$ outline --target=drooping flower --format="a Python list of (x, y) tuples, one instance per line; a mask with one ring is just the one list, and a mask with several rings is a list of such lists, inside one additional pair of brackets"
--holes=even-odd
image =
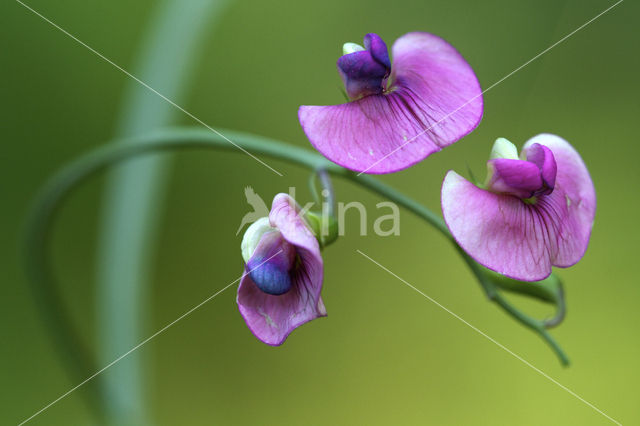
[(351, 101), (342, 105), (300, 107), (298, 115), (304, 131), (313, 146), (331, 161), (354, 171), (376, 174), (389, 173), (407, 168), (465, 136), (479, 124), (483, 110), (482, 91), (473, 70), (456, 49), (444, 40), (430, 33), (414, 32), (400, 37), (392, 46), (393, 62), (389, 59), (386, 43), (376, 34), (366, 34), (363, 47), (350, 43), (345, 44), (342, 57), (338, 61), (337, 66)]
[(580, 156), (568, 142), (557, 136), (549, 134), (541, 134), (527, 141), (519, 160), (516, 147), (505, 139), (497, 139), (488, 162), (488, 176), (485, 184), (480, 187), (468, 181), (453, 171), (449, 171), (444, 180), (442, 188), (442, 211), (446, 223), (456, 241), (476, 261), (490, 269), (514, 279), (526, 281), (538, 281), (550, 275), (553, 266), (568, 267), (578, 262), (587, 249), (596, 209), (596, 197), (594, 187), (587, 169)]
[(323, 264), (318, 241), (301, 215), (299, 207), (293, 199), (286, 194), (278, 194), (274, 198), (269, 216), (258, 220), (247, 229), (242, 242), (242, 252), (246, 265), (237, 293), (237, 302), (240, 312), (249, 328), (256, 337), (265, 343), (276, 346), (282, 344), (289, 334), (297, 327), (320, 316), (326, 316), (326, 311), (320, 294), (323, 280)]

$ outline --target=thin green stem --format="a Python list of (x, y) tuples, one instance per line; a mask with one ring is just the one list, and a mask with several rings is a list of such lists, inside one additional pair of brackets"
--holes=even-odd
[(484, 268), (472, 259), (457, 243), (455, 246), (482, 286), (488, 298), (499, 306), (507, 313), (522, 324), (537, 333), (552, 349), (556, 354), (563, 365), (568, 366), (570, 362), (567, 355), (549, 333), (546, 329), (544, 321), (535, 319), (523, 313), (508, 302), (499, 292), (495, 283), (484, 270)]
[(314, 202), (321, 204), (322, 201), (316, 187), (316, 180), (317, 176), (315, 172), (315, 171), (309, 175), (308, 182), (309, 189)]
[(321, 193), (323, 199), (323, 203), (327, 204), (327, 209), (326, 213), (323, 206), (323, 215), (325, 214), (330, 217), (334, 217), (336, 208), (335, 210), (336, 202), (335, 195), (332, 183), (328, 173), (325, 169), (321, 169), (316, 171), (316, 173), (323, 189)]
[[(47, 256), (47, 235), (62, 200), (84, 180), (109, 166), (124, 160), (152, 152), (167, 152), (190, 149), (239, 150), (222, 137), (204, 129), (168, 129), (137, 138), (131, 143), (108, 144), (72, 162), (50, 180), (37, 197), (28, 223), (27, 244), (27, 267), (36, 295), (42, 302), (43, 309), (62, 348), (84, 375), (97, 370), (92, 362), (87, 362), (89, 352), (82, 349), (72, 323), (64, 313)], [(467, 255), (455, 242), (442, 219), (426, 207), (370, 176), (356, 174), (332, 163), (314, 152), (263, 137), (221, 129), (223, 134), (239, 146), (255, 155), (262, 155), (301, 166), (313, 170), (321, 170), (350, 180), (404, 207), (436, 228), (453, 243), (480, 283), (488, 297), (515, 319), (540, 335), (553, 349), (564, 364), (568, 363), (567, 357), (544, 328), (544, 324), (527, 316), (512, 306), (499, 295), (495, 285), (482, 267)], [(53, 300), (55, 304), (45, 302)]]
[[(110, 172), (106, 179), (96, 249), (96, 311), (97, 359), (100, 364), (106, 364), (141, 340), (149, 317), (148, 300), (150, 293), (154, 248), (158, 235), (159, 223), (171, 169), (171, 159), (166, 156), (148, 156), (128, 163)], [(142, 134), (173, 123), (180, 111), (169, 102), (164, 102), (140, 84), (141, 80), (160, 90), (163, 96), (181, 105), (192, 81), (189, 77), (204, 46), (205, 35), (210, 33), (226, 7), (227, 0), (192, 0), (187, 3), (182, 0), (161, 0), (153, 3), (149, 22), (141, 39), (132, 70), (140, 80), (130, 79), (123, 93), (119, 116), (116, 122), (115, 144), (130, 136)], [(137, 355), (110, 373), (98, 379), (107, 397), (102, 401), (107, 425), (153, 425), (155, 421), (148, 409), (145, 381), (149, 370), (149, 359), (141, 355)]]
[[(309, 187), (313, 200), (317, 203), (323, 206), (323, 213), (333, 217), (335, 215), (336, 205), (336, 201), (332, 183), (328, 172), (324, 169), (316, 169), (318, 170), (313, 170), (309, 177)], [(320, 193), (318, 191), (316, 185), (318, 180), (322, 189)], [(326, 203), (326, 209), (324, 206)]]
[(561, 281), (557, 276), (553, 274), (541, 281), (530, 283), (524, 283), (520, 281), (514, 280), (484, 268), (484, 273), (490, 277), (490, 279), (498, 288), (507, 292), (522, 294), (556, 306), (556, 310), (555, 315), (551, 318), (543, 320), (544, 328), (551, 328), (560, 324), (566, 314), (566, 306), (563, 287)]
[[(124, 160), (151, 152), (206, 148), (218, 150), (238, 150), (224, 139), (206, 130), (194, 129), (175, 129), (153, 133), (116, 144), (110, 143), (87, 154), (69, 164), (47, 182), (36, 197), (27, 219), (25, 241), (25, 270), (36, 302), (61, 357), (65, 362), (74, 382), (80, 382), (99, 369), (91, 352), (81, 338), (60, 296), (48, 254), (50, 230), (62, 203), (81, 182), (109, 166)], [(321, 168), (338, 173), (343, 170), (311, 152), (265, 138), (228, 131), (223, 131), (226, 135), (249, 151), (295, 163), (313, 170)], [(104, 389), (89, 382), (86, 392), (91, 406), (98, 413), (103, 412), (101, 403), (107, 396)]]
[[(496, 274), (485, 269), (471, 258), (457, 243), (453, 238), (443, 219), (421, 204), (379, 181), (367, 175), (348, 174), (347, 177), (367, 188), (397, 203), (432, 225), (451, 241), (478, 280), (488, 298), (495, 303), (516, 320), (540, 335), (555, 352), (563, 365), (569, 365), (568, 357), (557, 343), (545, 329), (558, 324), (564, 318), (564, 299), (561, 292), (558, 302), (558, 312), (551, 320), (543, 321), (532, 318), (518, 310), (501, 296), (492, 277), (488, 273)], [(534, 284), (516, 282), (517, 284), (530, 286)], [(542, 294), (537, 297), (542, 298)], [(515, 280), (509, 280), (515, 283)]]

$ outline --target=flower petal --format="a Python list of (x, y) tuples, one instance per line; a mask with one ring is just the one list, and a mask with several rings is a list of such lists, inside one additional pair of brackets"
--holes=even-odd
[(523, 151), (525, 154), (527, 161), (535, 164), (540, 170), (542, 180), (547, 189), (545, 193), (549, 193), (554, 189), (557, 170), (557, 165), (552, 151), (547, 147), (538, 143), (533, 143), (528, 145)]
[(249, 274), (244, 273), (238, 290), (237, 301), (241, 314), (252, 333), (259, 339), (265, 343), (274, 346), (281, 345), (295, 328), (307, 322), (322, 316), (327, 316), (321, 297), (314, 302), (312, 293), (309, 291), (310, 281), (300, 277), (297, 284), (288, 292), (282, 295), (276, 296), (262, 292), (252, 280)]
[(496, 194), (479, 188), (452, 171), (446, 175), (442, 188), (442, 208), (445, 221), (456, 241), (471, 257), (488, 268), (512, 278), (525, 281), (536, 281), (546, 278), (551, 272), (551, 266), (567, 267), (576, 263), (584, 254), (587, 247), (595, 213), (595, 191), (587, 170), (578, 153), (563, 139), (552, 135), (539, 135), (525, 144), (525, 149), (537, 142), (551, 149), (557, 164), (555, 188), (551, 194), (539, 196), (534, 204), (527, 203), (513, 196)]
[(275, 230), (264, 233), (252, 256), (247, 262), (246, 269), (250, 275), (252, 280), (258, 287), (263, 292), (274, 295), (280, 295), (289, 291), (292, 286), (292, 280), (290, 274), (296, 259), (296, 255), (294, 246), (285, 240), (279, 231)]
[(492, 192), (514, 195), (524, 199), (533, 196), (534, 192), (542, 187), (543, 183), (540, 170), (537, 165), (530, 162), (522, 160), (504, 159), (500, 158), (487, 161), (488, 166), (491, 178), (488, 183), (488, 187)]
[(444, 40), (431, 34), (415, 32), (401, 37), (393, 45), (393, 61), (390, 79), (391, 85), (387, 93), (379, 95), (372, 95), (346, 104), (330, 106), (301, 106), (299, 112), (299, 120), (312, 145), (330, 160), (342, 166), (356, 171), (370, 173), (389, 173), (404, 169), (422, 160), (431, 154), (455, 142), (473, 130), (480, 121), (483, 109), (482, 91), (473, 70), (460, 54)]
[(596, 210), (596, 196), (595, 189), (587, 168), (579, 154), (567, 141), (558, 136), (550, 134), (541, 134), (532, 138), (524, 144), (524, 149), (529, 150), (534, 144), (539, 144), (550, 149), (556, 164), (557, 170), (553, 194), (557, 192), (557, 198), (563, 198), (563, 204), (567, 206), (568, 213), (571, 219), (572, 228), (571, 237), (577, 242), (574, 250), (565, 249), (560, 251), (556, 257), (554, 265), (561, 267), (571, 266), (579, 261), (586, 251), (590, 237)]
[(541, 228), (542, 220), (536, 220), (536, 215), (531, 212), (528, 205), (515, 196), (497, 194), (481, 189), (469, 182), (453, 171), (449, 171), (445, 178), (442, 189), (442, 211), (447, 225), (458, 244), (473, 258), (479, 263), (492, 270), (515, 279), (533, 281), (545, 278), (551, 271), (551, 260), (546, 248), (546, 230)]
[(351, 99), (356, 99), (365, 96), (383, 93), (383, 81), (388, 73), (388, 69), (373, 58), (372, 53), (366, 50), (351, 53), (343, 56), (337, 61), (337, 65), (348, 95)]
[(327, 315), (320, 295), (323, 278), (323, 263), (318, 243), (299, 213), (299, 208), (293, 199), (285, 194), (278, 194), (274, 199), (270, 215), (271, 225), (280, 231), (282, 238), (294, 247), (300, 263), (292, 274), (292, 287), (288, 292), (277, 296), (262, 292), (252, 279), (249, 270), (245, 271), (238, 289), (237, 301), (239, 309), (249, 328), (257, 338), (270, 345), (279, 346), (295, 328), (311, 320)]
[(374, 33), (370, 33), (365, 35), (364, 40), (364, 46), (366, 50), (370, 51), (372, 57), (381, 64), (387, 69), (391, 69), (391, 63), (389, 58), (387, 46), (380, 36)]
[(319, 246), (318, 242), (305, 220), (301, 215), (301, 209), (294, 199), (287, 194), (281, 193), (274, 197), (271, 210), (269, 216), (271, 226), (277, 228), (285, 239), (296, 246), (303, 248), (307, 251), (321, 258)]

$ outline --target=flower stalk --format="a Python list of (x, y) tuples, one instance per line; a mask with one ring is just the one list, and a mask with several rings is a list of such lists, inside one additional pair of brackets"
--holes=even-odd
[[(106, 364), (133, 346), (143, 337), (144, 327), (149, 315), (146, 302), (150, 294), (152, 255), (159, 228), (157, 212), (162, 210), (170, 169), (170, 158), (146, 158), (122, 165), (107, 176), (97, 241), (96, 270), (97, 351), (99, 363)], [(142, 40), (132, 71), (139, 79), (161, 90), (164, 96), (180, 104), (188, 89), (193, 64), (201, 52), (204, 38), (225, 8), (226, 1), (194, 0), (186, 8), (183, 0), (162, 0), (154, 4), (154, 10)], [(106, 423), (110, 425), (136, 424), (154, 425), (155, 421), (148, 408), (148, 399), (145, 391), (148, 360), (137, 356), (109, 374), (100, 376), (99, 383), (106, 397), (103, 401)], [(171, 103), (160, 102), (135, 80), (130, 79), (124, 92), (119, 116), (116, 122), (116, 142), (129, 141), (128, 137), (172, 124), (178, 111)]]
[[(307, 212), (305, 216), (308, 222), (316, 236), (322, 249), (332, 243), (338, 238), (338, 223), (335, 216), (336, 206), (336, 199), (329, 173), (323, 168), (312, 171), (310, 178), (310, 189), (315, 202), (321, 206), (321, 212), (311, 211)], [(322, 188), (319, 196), (316, 186), (316, 180), (318, 180)]]
[[(151, 153), (170, 152), (191, 149), (208, 149), (240, 152), (224, 138), (205, 129), (173, 128), (140, 136), (128, 141), (133, 143), (109, 143), (73, 161), (50, 179), (36, 198), (27, 223), (26, 248), (26, 265), (35, 297), (41, 301), (40, 306), (46, 321), (55, 331), (54, 335), (64, 354), (72, 354), (83, 359), (73, 363), (80, 377), (84, 377), (98, 370), (88, 351), (78, 351), (83, 346), (75, 327), (68, 317), (59, 314), (64, 311), (47, 252), (49, 232), (62, 202), (86, 179), (123, 160)], [(560, 286), (553, 298), (549, 289), (521, 291), (515, 285), (536, 287), (535, 283), (526, 284), (499, 279), (468, 256), (454, 241), (442, 218), (420, 203), (368, 175), (360, 175), (336, 165), (314, 152), (267, 138), (228, 130), (220, 130), (234, 143), (255, 155), (262, 155), (301, 166), (317, 172), (325, 189), (330, 187), (329, 174), (347, 179), (407, 209), (435, 228), (455, 246), (483, 288), (488, 297), (509, 315), (536, 333), (549, 344), (564, 366), (568, 364), (568, 358), (546, 329), (560, 322), (562, 315), (546, 322), (534, 319), (523, 313), (502, 297), (499, 290), (518, 291), (557, 304), (560, 313), (564, 310), (564, 301)], [(335, 198), (331, 190), (328, 198), (334, 202)]]

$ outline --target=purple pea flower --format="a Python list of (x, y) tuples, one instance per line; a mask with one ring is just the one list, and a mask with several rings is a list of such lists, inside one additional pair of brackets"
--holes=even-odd
[(237, 303), (241, 314), (252, 333), (264, 343), (275, 346), (281, 345), (292, 331), (299, 326), (318, 317), (326, 316), (326, 311), (320, 294), (323, 280), (323, 262), (318, 241), (301, 215), (299, 207), (293, 199), (286, 194), (278, 194), (274, 198), (269, 216), (258, 220), (247, 229), (242, 242), (242, 251), (246, 266), (237, 292)]
[(539, 281), (550, 275), (553, 266), (568, 267), (578, 262), (587, 249), (595, 214), (596, 204), (595, 190), (587, 169), (580, 156), (568, 142), (557, 136), (549, 134), (541, 134), (527, 141), (523, 148), (522, 159), (518, 159), (516, 147), (505, 139), (498, 139), (494, 145), (488, 165), (488, 176), (484, 187), (476, 186), (453, 171), (448, 172), (442, 186), (442, 212), (447, 225), (458, 244), (479, 263), (490, 269), (514, 279), (525, 281)]
[(470, 133), (480, 122), (483, 111), (483, 101), (480, 85), (472, 69), (460, 54), (446, 41), (430, 33), (414, 32), (400, 37), (392, 46), (393, 64), (389, 58), (386, 43), (376, 34), (367, 34), (364, 39), (364, 48), (353, 43), (344, 44), (344, 55), (338, 60), (337, 65), (348, 95), (351, 101), (342, 105), (320, 106), (301, 106), (298, 114), (301, 125), (312, 145), (331, 161), (354, 171), (378, 174), (395, 172), (413, 165)]

